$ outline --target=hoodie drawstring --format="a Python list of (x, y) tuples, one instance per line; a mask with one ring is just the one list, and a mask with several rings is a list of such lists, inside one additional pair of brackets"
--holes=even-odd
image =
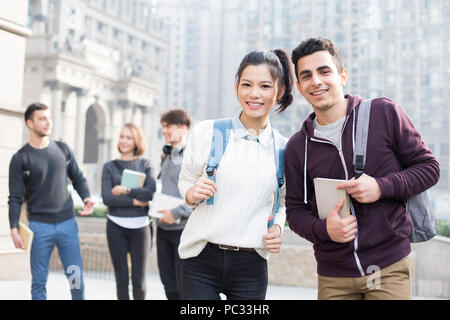
[(307, 185), (306, 181), (307, 179), (307, 152), (308, 138), (305, 134), (305, 148), (304, 165), (304, 203), (307, 204)]

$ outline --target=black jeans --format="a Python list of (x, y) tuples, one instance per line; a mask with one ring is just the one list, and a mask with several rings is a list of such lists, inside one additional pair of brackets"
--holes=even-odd
[(166, 296), (168, 300), (180, 300), (179, 288), (181, 261), (179, 257), (178, 250), (182, 230), (167, 231), (159, 227), (157, 229), (157, 251), (158, 265), (161, 281), (164, 286)]
[(220, 293), (224, 293), (229, 300), (239, 300), (243, 299), (252, 300), (264, 300), (266, 293), (268, 282), (267, 261), (256, 252), (223, 250), (214, 245), (208, 243), (202, 252), (196, 257), (182, 260), (181, 295), (182, 299), (189, 300), (220, 300)]
[(138, 229), (128, 229), (122, 227), (107, 219), (107, 240), (110, 253), (115, 274), (118, 300), (129, 300), (129, 273), (127, 255), (129, 251), (131, 258), (131, 272), (133, 291), (133, 298), (136, 300), (144, 300), (146, 293), (146, 278), (145, 280), (147, 260), (150, 248), (150, 230), (148, 226)]

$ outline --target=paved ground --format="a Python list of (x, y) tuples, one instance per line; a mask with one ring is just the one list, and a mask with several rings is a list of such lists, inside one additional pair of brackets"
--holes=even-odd
[[(269, 285), (266, 297), (269, 300), (315, 300), (317, 296), (317, 290), (313, 288), (306, 288), (290, 286), (283, 286)], [(96, 279), (92, 277), (85, 277), (85, 284), (86, 289), (85, 294), (87, 300), (116, 300), (115, 280), (108, 280)], [(25, 281), (4, 281), (0, 282), (0, 300), (28, 300), (31, 298), (30, 293), (30, 280)], [(69, 285), (64, 275), (60, 272), (50, 272), (47, 287), (48, 300), (70, 300)], [(147, 299), (152, 300), (166, 300), (163, 287), (157, 274), (147, 274)], [(413, 299), (421, 300), (422, 299), (434, 299), (432, 298), (415, 296)]]
[[(116, 300), (115, 280), (103, 280), (85, 277), (85, 294), (87, 300)], [(316, 289), (284, 286), (277, 286), (269, 285), (266, 298), (272, 300), (294, 300), (307, 299), (312, 300), (316, 299), (317, 293)], [(0, 282), (0, 300), (27, 300), (31, 298), (30, 291), (30, 280), (25, 281), (4, 281)], [(58, 272), (51, 272), (49, 276), (47, 287), (47, 295), (49, 300), (66, 300), (70, 299), (69, 285), (64, 275)], [(166, 300), (164, 291), (158, 275), (154, 274), (147, 274), (147, 299), (154, 300)]]

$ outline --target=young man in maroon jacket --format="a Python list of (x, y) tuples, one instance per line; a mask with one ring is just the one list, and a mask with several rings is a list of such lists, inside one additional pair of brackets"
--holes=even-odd
[[(314, 111), (304, 122), (301, 130), (290, 139), (286, 147), (286, 206), (287, 220), (292, 230), (313, 243), (317, 263), (319, 299), (407, 299), (411, 298), (409, 263), (411, 222), (405, 210), (404, 200), (433, 186), (439, 180), (439, 164), (401, 108), (394, 102), (386, 98), (372, 99), (365, 169), (365, 173), (355, 181), (353, 163), (354, 127), (362, 97), (343, 94), (343, 88), (349, 76), (337, 49), (329, 40), (310, 37), (293, 50), (292, 57), (298, 82), (298, 90), (312, 106)], [(337, 214), (344, 203), (341, 199), (325, 219), (319, 219), (313, 182), (316, 177), (348, 180), (338, 187), (346, 190), (350, 197), (355, 213), (343, 219)]]

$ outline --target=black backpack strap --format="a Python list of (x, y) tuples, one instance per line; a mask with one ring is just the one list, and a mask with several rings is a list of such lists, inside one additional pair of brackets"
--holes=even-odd
[(31, 173), (30, 167), (29, 164), (29, 158), (24, 145), (24, 147), (18, 150), (17, 154), (21, 163), (22, 172), (24, 184), (24, 199), (26, 200), (28, 197), (28, 186)]
[(71, 156), (69, 148), (66, 143), (65, 143), (61, 141), (55, 141), (58, 146), (64, 154), (66, 159), (66, 165), (70, 165), (69, 164), (71, 160)]

